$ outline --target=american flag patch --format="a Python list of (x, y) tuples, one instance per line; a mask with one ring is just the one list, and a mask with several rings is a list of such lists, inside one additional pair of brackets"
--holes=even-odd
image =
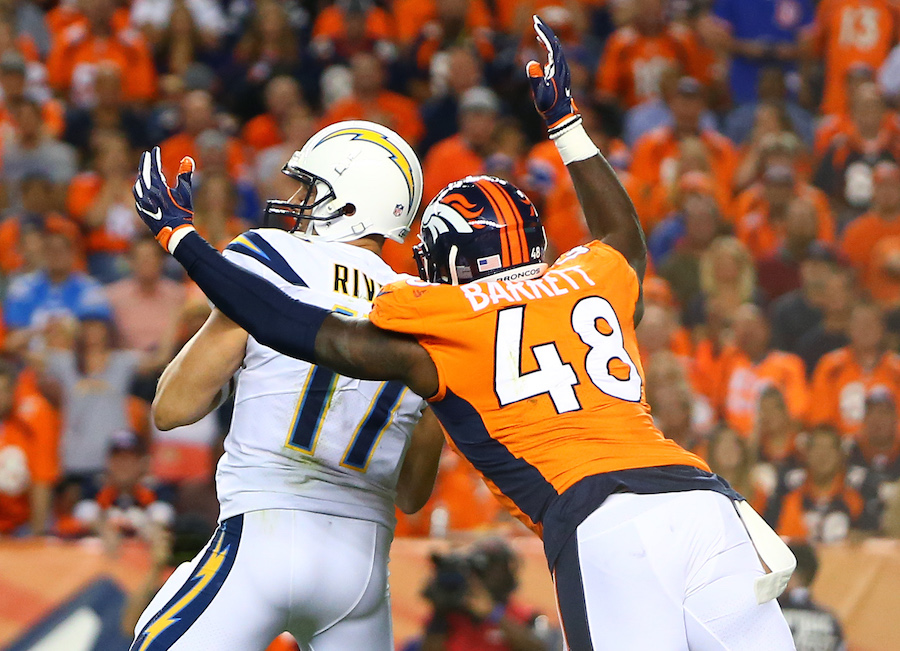
[(500, 256), (495, 254), (495, 255), (477, 259), (477, 266), (479, 271), (488, 271), (501, 268), (501, 261)]

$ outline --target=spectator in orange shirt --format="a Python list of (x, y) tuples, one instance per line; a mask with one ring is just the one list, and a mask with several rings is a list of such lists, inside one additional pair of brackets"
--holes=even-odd
[(122, 89), (122, 72), (117, 66), (106, 64), (98, 64), (94, 80), (95, 102), (91, 107), (70, 107), (65, 113), (65, 129), (62, 136), (64, 141), (83, 151), (94, 145), (93, 139), (96, 132), (102, 130), (121, 131), (126, 137), (130, 146), (137, 149), (147, 147), (150, 143), (145, 115), (124, 100)]
[(851, 100), (851, 119), (846, 128), (834, 138), (821, 161), (813, 181), (838, 205), (839, 219), (844, 221), (862, 214), (869, 208), (872, 198), (874, 167), (883, 160), (897, 162), (900, 157), (900, 122), (895, 115), (887, 111), (879, 89), (875, 83), (864, 83), (859, 86)]
[(792, 417), (800, 421), (806, 413), (808, 394), (804, 367), (801, 359), (793, 354), (769, 349), (770, 337), (770, 327), (759, 307), (746, 303), (735, 312), (733, 320), (734, 342), (723, 351), (724, 362), (721, 388), (718, 403), (729, 426), (746, 438), (754, 432), (759, 399), (766, 386), (774, 385), (783, 393)]
[(596, 77), (596, 86), (599, 100), (620, 102), (627, 109), (658, 96), (660, 76), (667, 64), (676, 63), (687, 75), (700, 79), (707, 77), (703, 68), (696, 37), (691, 30), (683, 25), (667, 21), (665, 15), (666, 4), (661, 0), (643, 0), (639, 5), (633, 23), (616, 30), (607, 42)]
[(394, 29), (390, 15), (387, 10), (378, 6), (371, 0), (338, 0), (320, 10), (313, 25), (311, 49), (320, 61), (348, 60), (360, 52), (375, 52), (387, 59), (393, 59), (396, 55), (396, 49), (392, 40)]
[(821, 0), (818, 5), (814, 22), (808, 35), (810, 54), (822, 61), (825, 74), (821, 114), (840, 114), (846, 110), (847, 97), (844, 93), (844, 79), (848, 70), (855, 65), (864, 64), (876, 70), (882, 64), (900, 35), (900, 17), (895, 6), (888, 0)]
[(900, 166), (893, 162), (883, 161), (876, 165), (873, 172), (872, 209), (866, 214), (852, 221), (845, 230), (841, 243), (841, 250), (859, 274), (860, 281), (876, 299), (886, 297), (881, 293), (885, 290), (884, 282), (896, 281), (896, 277), (889, 273), (885, 274), (885, 270), (879, 263), (889, 262), (874, 255), (879, 244), (893, 238), (900, 237)]
[(785, 243), (785, 231), (788, 209), (796, 198), (804, 197), (815, 208), (817, 219), (817, 239), (825, 243), (834, 242), (834, 225), (825, 200), (814, 191), (798, 181), (795, 171), (790, 167), (779, 165), (771, 165), (764, 172), (762, 182), (745, 191), (745, 195), (739, 199), (738, 204), (752, 209), (748, 212), (738, 213), (736, 223), (737, 235), (748, 248), (755, 259), (760, 260), (774, 254)]
[(630, 171), (644, 183), (654, 185), (660, 182), (671, 183), (674, 170), (674, 161), (678, 155), (679, 141), (690, 136), (699, 137), (708, 149), (713, 173), (717, 183), (729, 188), (737, 163), (737, 154), (732, 144), (718, 133), (701, 127), (700, 118), (706, 106), (702, 87), (696, 79), (684, 76), (678, 81), (677, 91), (671, 103), (674, 125), (659, 128), (642, 136), (635, 145)]
[(813, 151), (816, 159), (821, 159), (827, 151), (835, 137), (846, 132), (852, 128), (852, 122), (850, 114), (851, 99), (856, 96), (859, 86), (876, 81), (876, 71), (870, 66), (863, 63), (856, 63), (848, 68), (844, 74), (843, 80), (844, 88), (842, 93), (848, 100), (844, 102), (844, 110), (839, 113), (823, 115), (818, 121), (815, 131), (814, 147)]
[(829, 353), (822, 357), (813, 375), (812, 393), (815, 397), (810, 406), (809, 422), (813, 424), (827, 424), (835, 428), (846, 438), (855, 438), (863, 418), (866, 393), (876, 386), (884, 386), (896, 396), (900, 396), (900, 357), (886, 348), (884, 319), (879, 306), (869, 303), (859, 303), (853, 307), (848, 327), (849, 345)]
[[(465, 25), (470, 31), (490, 34), (492, 19), (491, 13), (484, 0), (418, 0), (394, 0), (391, 4), (397, 39), (402, 47), (407, 48), (422, 34), (425, 27), (431, 23), (440, 27), (437, 20), (439, 14), (455, 14), (461, 12), (465, 14)], [(454, 22), (445, 17), (444, 23)]]
[(43, 444), (42, 435), (31, 430), (27, 421), (23, 421), (15, 407), (14, 392), (16, 385), (16, 369), (7, 362), (0, 360), (0, 468), (0, 534), (10, 534), (23, 525), (30, 523), (32, 532), (36, 534), (44, 533), (47, 523), (53, 484), (57, 477), (57, 468), (54, 448)]
[(94, 79), (97, 65), (104, 62), (117, 66), (122, 72), (124, 83), (124, 94), (127, 100), (145, 102), (152, 100), (156, 93), (156, 72), (149, 49), (140, 33), (129, 29), (117, 29), (113, 20), (115, 9), (114, 0), (83, 0), (80, 5), (86, 19), (85, 23), (75, 23), (68, 28), (56, 39), (47, 59), (47, 71), (49, 84), (59, 93), (67, 95), (75, 104), (82, 106), (90, 105), (94, 100)]
[(302, 97), (300, 86), (292, 77), (284, 75), (271, 79), (265, 88), (265, 96), (266, 112), (251, 119), (243, 127), (241, 136), (244, 144), (256, 154), (265, 149), (283, 143), (285, 138), (285, 126), (294, 111), (302, 110), (309, 111)]
[(36, 270), (35, 260), (29, 258), (34, 251), (29, 249), (29, 240), (32, 233), (54, 232), (63, 233), (72, 241), (79, 252), (77, 267), (84, 270), (83, 247), (79, 228), (74, 222), (61, 214), (52, 210), (53, 185), (47, 177), (39, 174), (24, 177), (21, 184), (23, 210), (17, 214), (7, 216), (0, 224), (0, 271), (7, 275)]
[[(215, 108), (213, 99), (209, 91), (195, 90), (186, 94), (182, 101), (181, 112), (182, 130), (165, 140), (160, 146), (163, 171), (173, 179), (183, 156), (193, 156), (198, 168), (202, 170), (205, 166), (201, 159), (197, 139), (204, 131), (216, 129)], [(242, 145), (237, 139), (229, 137), (226, 146), (228, 173), (235, 178), (241, 177), (245, 172), (246, 163)]]
[(320, 127), (346, 120), (359, 119), (369, 120), (386, 126), (394, 130), (415, 148), (424, 133), (424, 128), (415, 102), (407, 97), (384, 89), (385, 77), (381, 62), (375, 55), (362, 52), (355, 55), (351, 61), (353, 92), (350, 96), (333, 104), (323, 116)]
[(845, 472), (845, 457), (841, 444), (841, 437), (834, 429), (822, 425), (811, 432), (806, 448), (806, 479), (804, 483), (775, 502), (767, 515), (774, 523), (777, 533), (792, 540), (813, 543), (831, 543), (845, 540), (852, 529), (872, 532), (878, 528), (877, 515), (867, 508), (866, 496), (857, 489), (848, 484)]
[(112, 282), (124, 276), (127, 271), (127, 253), (132, 241), (137, 237), (139, 222), (133, 210), (132, 175), (129, 169), (130, 150), (124, 136), (120, 133), (110, 131), (99, 135), (95, 140), (95, 171), (83, 172), (75, 177), (69, 187), (67, 205), (69, 212), (80, 224), (86, 235), (85, 242), (90, 274), (104, 283)]

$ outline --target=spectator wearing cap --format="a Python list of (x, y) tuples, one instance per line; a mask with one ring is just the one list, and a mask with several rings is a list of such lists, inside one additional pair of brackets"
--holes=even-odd
[(18, 128), (14, 135), (3, 144), (3, 184), (6, 190), (8, 206), (17, 211), (22, 210), (20, 185), (23, 178), (33, 175), (41, 175), (50, 179), (54, 185), (52, 195), (54, 207), (62, 206), (65, 187), (75, 174), (77, 162), (75, 150), (71, 146), (57, 140), (47, 132), (44, 126), (40, 104), (34, 99), (25, 99), (16, 106), (14, 116)]
[(816, 398), (811, 404), (808, 419), (811, 424), (827, 424), (836, 428), (844, 437), (854, 438), (859, 431), (865, 412), (865, 400), (867, 392), (877, 386), (885, 386), (896, 395), (900, 395), (900, 356), (888, 350), (886, 345), (884, 318), (881, 310), (876, 304), (861, 302), (852, 308), (847, 330), (849, 344), (822, 357), (813, 375), (812, 391)]
[(885, 505), (891, 502), (897, 494), (900, 478), (900, 432), (895, 394), (888, 387), (876, 386), (867, 393), (865, 404), (865, 411), (859, 436), (853, 441), (848, 456), (848, 476), (859, 475), (857, 482), (867, 481), (873, 483), (877, 491), (878, 511), (882, 512)]
[(869, 208), (873, 197), (873, 168), (881, 161), (897, 162), (900, 157), (900, 120), (887, 109), (876, 84), (870, 82), (859, 85), (851, 99), (850, 119), (846, 128), (834, 137), (820, 161), (813, 182), (825, 192), (837, 206), (838, 215), (842, 222), (864, 214)]
[(424, 134), (424, 128), (415, 102), (409, 98), (384, 88), (385, 77), (382, 64), (374, 54), (360, 52), (353, 56), (351, 64), (353, 91), (350, 96), (338, 101), (327, 110), (320, 123), (321, 127), (345, 120), (362, 119), (376, 122), (394, 130), (415, 148)]
[(602, 101), (620, 102), (627, 110), (660, 96), (660, 79), (665, 66), (674, 66), (688, 75), (704, 80), (708, 77), (696, 35), (685, 24), (668, 22), (665, 16), (666, 4), (661, 0), (644, 0), (634, 5), (636, 9), (633, 22), (616, 30), (607, 41), (595, 79), (597, 98)]
[[(658, 84), (659, 92), (646, 99), (639, 104), (627, 110), (624, 119), (624, 130), (622, 138), (628, 146), (634, 146), (641, 136), (661, 126), (672, 126), (675, 122), (670, 106), (677, 92), (678, 82), (682, 75), (682, 67), (676, 62), (670, 62), (660, 71)], [(700, 120), (701, 129), (708, 130), (717, 130), (716, 118), (710, 110), (706, 109), (701, 115)]]
[(114, 553), (123, 537), (138, 536), (147, 541), (152, 541), (160, 528), (168, 528), (174, 523), (175, 511), (170, 503), (161, 499), (155, 486), (148, 476), (149, 457), (144, 443), (133, 431), (119, 430), (110, 437), (106, 452), (101, 485), (94, 498), (83, 500), (76, 505), (73, 514), (87, 531), (98, 534), (106, 543), (108, 552)]
[(738, 200), (738, 205), (750, 210), (737, 215), (736, 234), (744, 243), (757, 261), (775, 254), (784, 243), (789, 208), (795, 199), (803, 198), (816, 209), (817, 227), (816, 239), (824, 243), (834, 243), (834, 225), (826, 203), (823, 208), (820, 194), (799, 180), (794, 169), (786, 165), (772, 164), (764, 171), (761, 183), (750, 188), (746, 192), (750, 194)]
[(23, 351), (33, 335), (38, 334), (53, 321), (66, 321), (82, 318), (89, 314), (109, 315), (109, 308), (101, 285), (94, 279), (76, 270), (77, 256), (74, 243), (63, 233), (51, 232), (44, 235), (44, 268), (39, 271), (16, 277), (10, 284), (4, 303), (4, 316), (7, 325), (12, 331), (7, 334), (6, 350)]
[(129, 101), (148, 102), (156, 96), (157, 75), (149, 48), (140, 33), (131, 29), (117, 29), (114, 21), (115, 3), (111, 0), (87, 0), (80, 3), (85, 20), (77, 22), (67, 28), (56, 38), (47, 59), (47, 73), (50, 86), (59, 93), (67, 96), (75, 105), (88, 106), (95, 100), (94, 84), (96, 68), (101, 62), (117, 66), (122, 72), (124, 97)]
[(10, 534), (29, 522), (33, 533), (39, 534), (45, 531), (50, 510), (50, 503), (53, 483), (57, 480), (58, 468), (55, 445), (47, 445), (47, 437), (40, 431), (33, 430), (29, 422), (22, 419), (15, 400), (17, 373), (14, 367), (6, 361), (0, 361), (0, 535)]
[[(286, 123), (296, 111), (310, 112), (303, 99), (300, 87), (296, 80), (288, 76), (279, 76), (270, 80), (265, 89), (266, 112), (251, 119), (244, 126), (241, 133), (241, 140), (250, 150), (257, 154), (263, 150), (284, 143), (286, 135)], [(291, 143), (292, 150), (299, 146), (299, 142)]]
[(784, 72), (779, 66), (769, 66), (760, 71), (757, 96), (753, 100), (742, 104), (731, 111), (725, 120), (723, 132), (737, 145), (744, 145), (753, 135), (759, 109), (764, 106), (771, 108), (789, 124), (791, 129), (803, 142), (808, 147), (812, 147), (814, 139), (814, 120), (812, 115), (798, 104), (789, 94)]
[(814, 22), (805, 37), (808, 55), (822, 63), (824, 72), (824, 91), (820, 110), (822, 114), (839, 114), (846, 111), (848, 96), (844, 94), (844, 78), (848, 70), (855, 65), (865, 65), (877, 70), (887, 57), (897, 40), (900, 29), (900, 15), (890, 0), (824, 0), (818, 3)]
[(455, 47), (437, 55), (432, 62), (431, 71), (431, 79), (432, 97), (421, 106), (421, 116), (425, 131), (418, 150), (423, 157), (435, 143), (452, 136), (458, 131), (458, 114), (460, 98), (469, 89), (479, 85), (483, 82), (482, 63), (476, 54), (464, 47)]
[(833, 543), (845, 540), (852, 530), (870, 533), (878, 529), (877, 513), (872, 510), (868, 484), (863, 488), (864, 492), (849, 483), (846, 471), (846, 459), (840, 434), (833, 428), (823, 425), (815, 428), (810, 432), (806, 447), (804, 480), (798, 487), (786, 493), (781, 499), (771, 500), (771, 506), (767, 511), (767, 519), (773, 522), (777, 533), (793, 542), (818, 543)]
[(122, 70), (114, 65), (100, 64), (96, 69), (94, 82), (95, 101), (90, 107), (70, 105), (65, 115), (65, 128), (62, 139), (83, 152), (93, 146), (94, 133), (101, 130), (123, 132), (130, 146), (136, 149), (150, 147), (147, 122), (144, 114), (125, 101), (122, 90)]
[(881, 284), (896, 285), (896, 273), (892, 273), (891, 256), (883, 255), (876, 256), (876, 249), (900, 236), (900, 166), (893, 162), (883, 161), (875, 166), (873, 173), (872, 204), (869, 212), (851, 222), (844, 232), (841, 242), (841, 249), (843, 254), (858, 273), (862, 284), (877, 298), (885, 297), (883, 292), (890, 287)]
[(716, 20), (709, 34), (713, 43), (731, 55), (729, 77), (732, 99), (738, 104), (753, 101), (757, 95), (760, 73), (764, 68), (777, 65), (787, 73), (793, 73), (799, 53), (797, 42), (801, 31), (812, 23), (814, 16), (814, 2), (810, 0), (793, 0), (788, 3), (776, 3), (769, 0), (714, 0), (713, 13)]
[(829, 246), (818, 241), (818, 223), (816, 207), (808, 198), (799, 197), (792, 199), (786, 211), (783, 240), (773, 253), (760, 259), (757, 263), (757, 274), (760, 287), (769, 301), (776, 301), (780, 297), (799, 288), (801, 284), (801, 264), (810, 257), (819, 256), (823, 259), (836, 257)]
[(744, 437), (749, 437), (756, 427), (757, 406), (763, 390), (770, 385), (778, 388), (784, 396), (792, 419), (800, 420), (805, 416), (809, 396), (804, 365), (801, 359), (794, 354), (770, 349), (771, 329), (760, 307), (745, 303), (734, 312), (732, 322), (735, 342), (727, 346), (723, 354), (722, 378), (718, 403), (728, 425)]
[(795, 344), (795, 352), (804, 360), (807, 370), (807, 375), (811, 378), (823, 356), (849, 344), (848, 333), (851, 312), (855, 298), (855, 277), (851, 269), (837, 266), (825, 280), (824, 300), (821, 306), (822, 316), (820, 323), (801, 336)]
[[(197, 138), (206, 131), (216, 131), (215, 105), (211, 93), (203, 90), (195, 90), (185, 94), (181, 103), (181, 131), (166, 139), (160, 146), (163, 170), (169, 178), (174, 178), (181, 160), (185, 156), (193, 156), (199, 170), (205, 170)], [(225, 136), (225, 154), (228, 173), (234, 178), (241, 178), (246, 170), (246, 160), (242, 145), (236, 138)]]
[(639, 138), (634, 147), (630, 171), (644, 183), (651, 186), (660, 182), (671, 183), (674, 170), (674, 162), (678, 157), (680, 141), (691, 136), (699, 137), (709, 151), (710, 163), (717, 184), (729, 188), (737, 163), (737, 154), (732, 144), (723, 136), (712, 130), (703, 128), (700, 120), (706, 108), (702, 85), (693, 77), (682, 77), (678, 82), (675, 95), (670, 103), (673, 119), (673, 125), (660, 127)]
[[(22, 55), (14, 51), (8, 51), (0, 55), (0, 88), (2, 88), (2, 105), (0, 105), (0, 123), (8, 123), (13, 129), (17, 129), (16, 115), (18, 107), (29, 98), (36, 99), (37, 94), (34, 89), (29, 88), (26, 62)], [(52, 98), (41, 98), (39, 102), (41, 107), (41, 116), (46, 132), (53, 137), (59, 137), (63, 130), (65, 123), (64, 113), (65, 109), (62, 103)]]
[(0, 271), (7, 275), (36, 271), (40, 263), (33, 257), (43, 243), (42, 237), (45, 232), (53, 232), (65, 234), (75, 245), (77, 256), (76, 268), (83, 270), (84, 266), (82, 237), (78, 225), (70, 219), (52, 209), (54, 185), (48, 177), (40, 173), (27, 175), (21, 180), (22, 210), (18, 213), (6, 216), (0, 224)]
[(147, 352), (157, 350), (164, 345), (166, 333), (172, 332), (177, 324), (186, 296), (184, 285), (165, 277), (163, 273), (165, 259), (164, 253), (153, 238), (143, 237), (134, 242), (129, 252), (130, 272), (128, 276), (106, 288), (107, 297), (112, 309), (115, 328), (121, 337), (123, 348)]
[[(836, 258), (831, 250), (819, 244), (811, 244), (799, 264), (799, 287), (782, 295), (771, 304), (772, 345), (782, 351), (797, 352), (796, 346), (801, 337), (819, 324), (822, 318), (822, 308), (826, 300), (827, 282), (836, 265)], [(806, 212), (808, 221), (808, 208)]]
[(830, 612), (812, 598), (811, 588), (819, 567), (814, 546), (806, 544), (791, 544), (790, 548), (797, 562), (797, 566), (790, 578), (786, 591), (777, 599), (790, 628), (797, 651), (845, 651), (844, 638), (839, 620)]

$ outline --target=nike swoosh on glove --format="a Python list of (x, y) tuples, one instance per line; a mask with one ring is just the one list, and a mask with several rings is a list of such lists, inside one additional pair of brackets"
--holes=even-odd
[(182, 237), (173, 238), (174, 233), (192, 229), (193, 212), (191, 180), (195, 165), (194, 160), (189, 156), (182, 159), (179, 167), (175, 187), (170, 189), (162, 170), (159, 147), (154, 147), (151, 151), (142, 153), (138, 176), (133, 188), (137, 213), (163, 247), (171, 253)]
[(581, 122), (581, 116), (571, 96), (570, 70), (558, 39), (552, 30), (542, 22), (538, 16), (534, 14), (533, 19), (537, 39), (547, 51), (547, 64), (543, 66), (538, 62), (533, 60), (526, 63), (526, 69), (531, 85), (535, 106), (547, 124), (549, 138), (554, 139), (567, 130)]

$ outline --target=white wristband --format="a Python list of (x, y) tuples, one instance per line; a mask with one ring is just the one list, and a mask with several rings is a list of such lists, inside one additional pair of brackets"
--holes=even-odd
[(557, 135), (553, 140), (561, 156), (563, 163), (567, 165), (571, 163), (587, 159), (592, 157), (600, 153), (600, 151), (587, 134), (583, 126), (579, 121), (570, 128)]
[(193, 226), (189, 226), (185, 228), (179, 227), (173, 232), (168, 241), (167, 246), (169, 253), (173, 254), (178, 245), (187, 234), (195, 230)]

